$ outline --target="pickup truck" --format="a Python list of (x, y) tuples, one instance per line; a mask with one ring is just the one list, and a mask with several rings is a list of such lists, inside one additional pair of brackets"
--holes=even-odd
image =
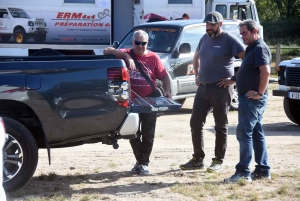
[[(148, 49), (157, 53), (160, 57), (168, 73), (171, 83), (170, 82), (172, 97), (172, 99), (182, 104), (183, 104), (187, 97), (194, 97), (197, 90), (197, 86), (195, 83), (195, 79), (193, 67), (193, 58), (195, 51), (200, 39), (206, 32), (206, 23), (203, 23), (203, 20), (175, 20), (173, 21), (164, 21), (147, 23), (135, 26), (120, 42), (116, 41), (112, 44), (114, 48), (131, 48), (132, 44), (133, 32), (136, 30), (141, 29), (147, 32), (149, 36)], [(233, 34), (242, 41), (239, 35), (239, 29), (238, 25), (240, 21), (238, 20), (224, 20), (222, 27), (222, 29)], [(236, 87), (235, 88), (233, 97), (230, 106), (231, 110), (237, 110), (238, 106), (238, 97)], [(236, 58), (233, 65), (234, 70), (236, 73), (241, 65), (241, 59)], [(160, 88), (161, 84), (157, 79), (157, 86)]]
[(118, 148), (117, 139), (130, 139), (135, 138), (139, 123), (138, 113), (131, 113), (129, 100), (130, 96), (129, 76), (124, 61), (110, 56), (48, 56), (0, 58), (0, 115), (4, 122), (6, 130), (5, 137), (5, 144), (3, 150), (3, 185), (6, 191), (14, 191), (25, 185), (33, 175), (36, 169), (38, 161), (38, 149), (43, 148), (48, 149), (49, 164), (51, 163), (50, 148), (55, 148), (75, 146), (87, 143), (96, 143), (100, 142)]
[(273, 90), (273, 96), (280, 96), (284, 97), (283, 102), (284, 110), (287, 117), (294, 123), (300, 125), (300, 57), (296, 58), (289, 60), (282, 61), (279, 65), (278, 70), (278, 79), (279, 89), (275, 90)]

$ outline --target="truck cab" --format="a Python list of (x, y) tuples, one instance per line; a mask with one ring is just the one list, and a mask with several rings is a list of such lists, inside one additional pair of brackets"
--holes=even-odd
[(2, 23), (0, 23), (0, 36), (3, 41), (9, 41), (13, 35), (14, 42), (19, 43), (26, 43), (28, 38), (33, 38), (35, 42), (40, 43), (45, 41), (48, 30), (47, 26), (43, 18), (31, 18), (24, 10), (19, 8), (5, 7), (0, 7), (0, 18)]

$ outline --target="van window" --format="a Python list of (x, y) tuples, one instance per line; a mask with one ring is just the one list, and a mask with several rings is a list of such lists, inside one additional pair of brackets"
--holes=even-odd
[(91, 4), (95, 4), (95, 0), (64, 0), (64, 3), (76, 3)]
[[(169, 28), (161, 27), (154, 27), (150, 26), (152, 27), (146, 27), (138, 28), (136, 29), (141, 29), (147, 32), (149, 37), (149, 40), (147, 46), (148, 49), (155, 52), (163, 52), (165, 53), (170, 51), (175, 44), (177, 36), (179, 33), (179, 28), (177, 27), (167, 27)], [(132, 48), (132, 46), (133, 32), (136, 30), (132, 30), (120, 44), (117, 48)]]
[(179, 41), (180, 44), (185, 43), (189, 43), (191, 46), (191, 50), (193, 53), (196, 49), (200, 40), (202, 37), (206, 32), (206, 26), (204, 25), (202, 26), (200, 26), (191, 28), (184, 30), (183, 31), (182, 35)]

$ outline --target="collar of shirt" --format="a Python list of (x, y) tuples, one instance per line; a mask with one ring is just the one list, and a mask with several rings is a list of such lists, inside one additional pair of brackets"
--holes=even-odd
[(257, 40), (252, 44), (248, 46), (247, 45), (246, 51), (250, 51), (251, 50), (261, 42), (263, 40), (260, 38)]

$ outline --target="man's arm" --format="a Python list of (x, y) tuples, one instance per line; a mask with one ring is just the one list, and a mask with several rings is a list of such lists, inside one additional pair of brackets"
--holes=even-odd
[(260, 74), (260, 81), (258, 91), (258, 93), (263, 94), (264, 94), (265, 91), (269, 81), (270, 72), (270, 68), (269, 65), (261, 65), (263, 66), (259, 66)]
[(200, 68), (200, 60), (199, 55), (197, 51), (196, 50), (194, 56), (193, 61), (193, 65), (195, 76), (195, 81), (198, 87), (200, 84), (198, 77)]
[(124, 52), (120, 52), (120, 51), (112, 47), (108, 47), (104, 49), (103, 54), (106, 55), (112, 54), (113, 55), (117, 57), (118, 58), (126, 60), (124, 61), (130, 66), (128, 66), (131, 70), (135, 70), (136, 68), (134, 61), (130, 56), (130, 55)]
[(165, 94), (166, 97), (170, 99), (172, 98), (170, 84), (170, 80), (168, 75), (165, 76), (161, 79), (162, 81)]

